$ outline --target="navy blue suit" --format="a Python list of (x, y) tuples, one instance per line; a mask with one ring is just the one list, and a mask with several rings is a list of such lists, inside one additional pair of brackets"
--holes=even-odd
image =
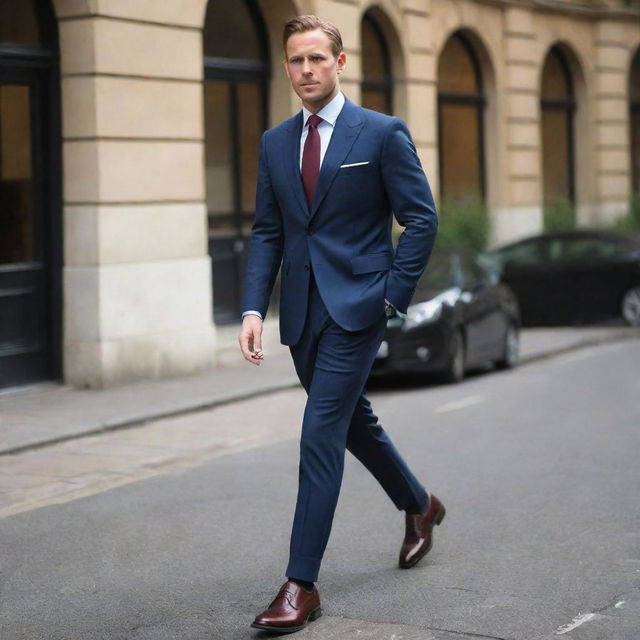
[[(346, 447), (370, 470), (399, 509), (426, 507), (425, 491), (396, 450), (372, 411), (363, 388), (386, 326), (385, 298), (404, 313), (428, 260), (436, 234), (437, 218), (431, 192), (405, 123), (398, 119), (360, 108), (347, 100), (337, 120), (322, 164), (313, 204), (308, 207), (300, 174), (300, 138), (303, 124), (302, 112), (262, 135), (255, 222), (252, 232), (245, 286), (244, 310), (257, 310), (265, 317), (275, 279), (281, 266), (280, 331), (282, 343), (290, 346), (296, 369), (308, 396), (301, 435), (299, 488), (287, 576), (315, 582), (329, 534), (341, 483)], [(393, 214), (404, 229), (394, 253), (391, 234)]]

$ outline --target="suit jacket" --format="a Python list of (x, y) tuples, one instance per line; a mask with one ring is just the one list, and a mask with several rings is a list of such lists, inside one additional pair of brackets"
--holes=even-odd
[[(252, 231), (245, 283), (244, 308), (257, 310), (265, 317), (278, 270), (282, 264), (280, 303), (280, 334), (282, 344), (292, 345), (299, 341), (306, 317), (310, 270), (314, 273), (318, 289), (328, 312), (338, 325), (349, 331), (363, 330), (381, 318), (387, 298), (400, 312), (405, 312), (431, 252), (437, 228), (437, 216), (431, 192), (407, 128), (402, 120), (359, 107), (347, 100), (335, 123), (331, 139), (323, 160), (313, 203), (308, 207), (300, 173), (300, 139), (303, 123), (302, 112), (262, 134), (256, 201), (256, 216)], [(394, 253), (392, 242), (392, 214), (404, 228)]]

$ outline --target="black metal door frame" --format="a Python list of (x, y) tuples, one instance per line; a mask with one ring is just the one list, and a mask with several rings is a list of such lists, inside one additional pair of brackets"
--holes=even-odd
[(63, 372), (62, 271), (63, 256), (62, 229), (62, 176), (59, 62), (56, 20), (49, 0), (36, 0), (35, 5), (41, 24), (42, 41), (47, 43), (39, 47), (7, 45), (0, 43), (0, 83), (30, 86), (31, 157), (32, 167), (33, 262), (0, 265), (0, 277), (4, 276), (5, 286), (17, 295), (39, 288), (35, 294), (38, 298), (35, 324), (38, 328), (39, 349), (21, 349), (19, 345), (5, 346), (4, 355), (0, 352), (0, 388), (33, 383), (44, 380), (60, 380)]

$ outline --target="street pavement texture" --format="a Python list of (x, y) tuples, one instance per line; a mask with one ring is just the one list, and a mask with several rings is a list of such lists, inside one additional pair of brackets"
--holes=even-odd
[[(324, 616), (293, 637), (315, 639), (420, 640), (464, 638), (501, 638), (507, 640), (638, 640), (640, 636), (640, 407), (639, 340), (590, 347), (531, 363), (514, 371), (473, 376), (458, 386), (427, 386), (403, 383), (376, 387), (371, 394), (377, 413), (415, 472), (447, 505), (447, 517), (435, 531), (434, 550), (415, 568), (404, 572), (396, 566), (404, 519), (362, 466), (348, 455), (342, 492), (319, 583)], [(2, 464), (24, 461), (28, 477), (47, 464), (46, 456), (37, 463), (30, 456), (46, 454), (63, 484), (72, 465), (85, 461), (87, 474), (94, 473), (89, 450), (64, 451), (69, 445), (93, 447), (116, 485), (91, 486), (83, 498), (73, 491), (45, 507), (46, 495), (0, 520), (0, 637), (4, 640), (177, 640), (267, 638), (268, 634), (248, 629), (252, 618), (269, 603), (282, 582), (297, 485), (298, 431), (304, 396), (297, 388), (143, 426), (6, 457)], [(212, 434), (209, 441), (200, 440), (207, 420)], [(19, 463), (8, 471), (20, 477)], [(131, 442), (112, 441), (127, 434)]]
[[(268, 359), (259, 367), (249, 366), (241, 357), (238, 350), (235, 325), (220, 331), (225, 344), (233, 343), (219, 353), (218, 365), (190, 375), (141, 381), (105, 389), (77, 389), (57, 383), (45, 383), (0, 391), (0, 455), (18, 452), (92, 434), (124, 428), (168, 417), (201, 410), (299, 385), (288, 348), (276, 343), (277, 328), (267, 320), (263, 347)], [(525, 362), (592, 344), (638, 338), (638, 328), (622, 326), (618, 324), (584, 327), (529, 328), (521, 330), (521, 360)]]

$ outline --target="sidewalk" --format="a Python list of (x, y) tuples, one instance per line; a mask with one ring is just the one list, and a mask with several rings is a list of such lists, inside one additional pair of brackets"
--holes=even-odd
[[(268, 352), (266, 361), (259, 367), (249, 366), (231, 346), (229, 350), (222, 353), (218, 367), (193, 375), (178, 378), (143, 382), (106, 390), (80, 390), (61, 385), (47, 383), (0, 394), (0, 455), (15, 453), (89, 435), (201, 410), (297, 386), (297, 380), (287, 348), (279, 346)], [(521, 335), (521, 363), (525, 363), (567, 351), (605, 342), (640, 338), (640, 330), (632, 328), (616, 326), (608, 327), (524, 329)]]

